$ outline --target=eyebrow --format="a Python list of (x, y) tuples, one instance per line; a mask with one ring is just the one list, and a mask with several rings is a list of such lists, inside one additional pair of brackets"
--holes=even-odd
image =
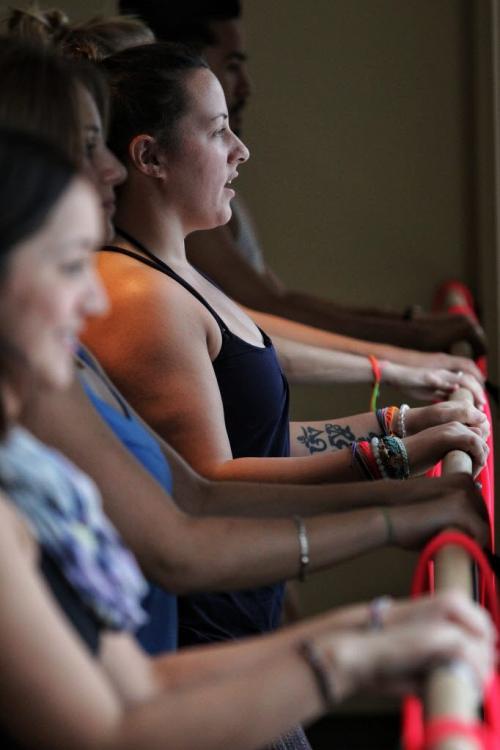
[(239, 61), (244, 62), (248, 61), (248, 54), (246, 53), (241, 52), (237, 51), (236, 51), (229, 53), (226, 57), (226, 59), (234, 59)]
[(98, 126), (94, 125), (85, 125), (84, 127), (85, 131), (90, 132), (97, 134), (100, 132), (100, 128)]
[(224, 119), (222, 120), (227, 120), (228, 118), (228, 114), (226, 113), (220, 113), (215, 116), (211, 118), (210, 117), (211, 121), (215, 120), (221, 117)]

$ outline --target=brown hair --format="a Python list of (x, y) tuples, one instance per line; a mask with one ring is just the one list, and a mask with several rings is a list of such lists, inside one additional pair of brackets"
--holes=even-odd
[(57, 48), (63, 55), (94, 61), (100, 60), (129, 47), (155, 42), (154, 33), (142, 20), (132, 15), (95, 16), (87, 20), (70, 23), (69, 19), (62, 11), (55, 9), (41, 10), (35, 2), (26, 9), (12, 9), (6, 21), (9, 34)]
[(110, 127), (109, 142), (116, 155), (123, 160), (127, 159), (128, 146), (133, 137), (139, 133), (148, 133), (154, 136), (163, 148), (175, 149), (177, 142), (177, 123), (189, 106), (185, 86), (186, 77), (199, 68), (209, 68), (203, 58), (183, 46), (166, 43), (157, 43), (127, 49), (104, 60), (102, 66), (106, 73), (110, 89), (112, 113)]
[[(43, 227), (52, 208), (56, 205), (76, 174), (75, 166), (53, 145), (30, 134), (0, 128), (0, 170), (2, 177), (0, 185), (0, 285), (8, 274), (9, 263), (17, 245), (33, 235)], [(0, 333), (0, 384), (9, 384), (24, 401), (27, 397), (33, 384), (33, 375), (24, 355), (9, 338), (7, 330)], [(8, 426), (8, 420), (2, 395), (0, 391), (0, 439), (4, 436)], [(2, 324), (9, 324), (3, 319)]]
[(38, 133), (61, 148), (71, 159), (77, 159), (82, 152), (82, 148), (78, 110), (77, 84), (80, 80), (73, 66), (67, 64), (50, 50), (37, 43), (24, 41), (13, 38), (5, 37), (0, 39), (0, 125), (30, 133)]
[(68, 60), (63, 58), (52, 45), (48, 44), (46, 37), (41, 41), (38, 35), (30, 33), (31, 23), (20, 26), (11, 36), (0, 38), (0, 123), (28, 132), (38, 132), (52, 142), (59, 144), (60, 148), (72, 158), (80, 160), (83, 154), (83, 147), (80, 124), (77, 85), (83, 85), (96, 101), (105, 129), (108, 121), (109, 99), (106, 84), (97, 67), (84, 60)]

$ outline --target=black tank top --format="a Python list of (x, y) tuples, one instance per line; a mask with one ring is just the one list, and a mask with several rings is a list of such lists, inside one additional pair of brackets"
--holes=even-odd
[[(231, 332), (222, 319), (201, 294), (160, 259), (127, 233), (120, 229), (119, 234), (147, 256), (115, 246), (105, 246), (103, 250), (129, 256), (167, 275), (186, 289), (210, 312), (220, 328), (222, 339), (221, 349), (212, 363), (221, 395), (227, 432), (234, 458), (247, 457), (289, 457), (289, 389), (270, 338), (262, 331), (264, 347), (250, 344)], [(179, 645), (226, 640), (264, 632), (277, 627), (280, 621), (283, 595), (283, 584), (232, 593), (211, 593), (181, 597), (179, 601)]]

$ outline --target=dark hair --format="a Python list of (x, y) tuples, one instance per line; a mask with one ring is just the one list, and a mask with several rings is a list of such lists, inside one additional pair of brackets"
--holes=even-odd
[(208, 46), (216, 44), (217, 40), (209, 24), (214, 22), (238, 19), (241, 15), (241, 5), (240, 0), (174, 0), (120, 0), (119, 7), (121, 12), (135, 14), (144, 20), (160, 40), (181, 43), (200, 51)]
[(170, 150), (175, 149), (177, 142), (176, 124), (189, 107), (184, 84), (187, 75), (197, 69), (208, 67), (205, 61), (198, 55), (181, 46), (167, 43), (157, 43), (127, 49), (104, 60), (102, 65), (107, 74), (111, 98), (111, 119), (109, 133), (110, 146), (118, 157), (124, 161), (127, 157), (128, 145), (134, 136), (140, 133), (148, 133), (157, 139), (161, 147)]
[(32, 133), (41, 133), (47, 140), (60, 145), (61, 149), (75, 158), (81, 150), (77, 92), (72, 68), (67, 66), (49, 50), (38, 44), (13, 38), (0, 38), (0, 126)]
[[(2, 176), (0, 183), (0, 286), (7, 273), (9, 263), (16, 246), (37, 232), (44, 224), (49, 214), (77, 173), (75, 167), (54, 145), (30, 134), (0, 128), (0, 172)], [(18, 388), (24, 388), (29, 377), (23, 357), (8, 340), (8, 336), (0, 335), (0, 381), (12, 383)], [(4, 405), (0, 401), (0, 437), (5, 433), (7, 422)]]
[(49, 48), (38, 43), (14, 37), (0, 37), (0, 126), (32, 133), (37, 133), (57, 146), (73, 160), (80, 161), (83, 155), (83, 145), (80, 121), (77, 85), (81, 84), (92, 94), (105, 121), (108, 109), (106, 88), (98, 71), (88, 63), (66, 60)]

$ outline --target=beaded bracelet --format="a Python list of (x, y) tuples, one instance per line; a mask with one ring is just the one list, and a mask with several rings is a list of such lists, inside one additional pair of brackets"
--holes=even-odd
[(371, 441), (361, 440), (352, 444), (352, 466), (357, 465), (362, 475), (368, 480), (385, 479), (393, 479), (400, 480), (410, 478), (410, 469), (408, 455), (404, 442), (395, 435), (388, 435), (381, 438), (374, 436)]
[(407, 438), (406, 424), (405, 420), (407, 412), (410, 410), (410, 406), (406, 403), (399, 406), (399, 411), (397, 423), (398, 426), (397, 431), (397, 435), (401, 438)]
[(389, 478), (387, 473), (382, 462), (379, 448), (380, 442), (378, 437), (372, 437), (370, 445), (378, 468), (382, 478)]
[(330, 675), (324, 661), (314, 644), (311, 641), (305, 640), (298, 644), (297, 651), (309, 667), (314, 678), (326, 712), (331, 713), (336, 707), (337, 702), (335, 696)]

